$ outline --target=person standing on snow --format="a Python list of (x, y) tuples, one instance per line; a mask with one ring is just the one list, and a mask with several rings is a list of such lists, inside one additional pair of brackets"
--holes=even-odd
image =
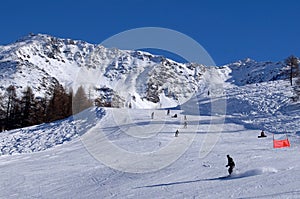
[(178, 137), (179, 132), (178, 129), (177, 129), (175, 133), (175, 137)]
[(229, 174), (230, 176), (233, 171), (233, 169), (235, 166), (235, 164), (232, 158), (228, 155), (227, 156), (228, 164), (225, 166), (230, 168), (228, 170)]
[(184, 128), (187, 128), (187, 122), (185, 120), (184, 124)]

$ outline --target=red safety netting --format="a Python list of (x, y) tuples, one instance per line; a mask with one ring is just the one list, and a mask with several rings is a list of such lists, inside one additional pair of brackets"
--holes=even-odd
[(290, 147), (290, 143), (288, 139), (287, 134), (285, 139), (275, 139), (273, 134), (273, 147), (276, 148)]

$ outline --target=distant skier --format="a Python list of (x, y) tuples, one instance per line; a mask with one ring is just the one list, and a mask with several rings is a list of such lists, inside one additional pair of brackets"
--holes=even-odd
[(187, 120), (187, 118), (185, 114), (184, 116), (184, 120)]
[(177, 118), (177, 114), (175, 114), (171, 117), (173, 118)]
[(187, 122), (185, 120), (184, 124), (184, 128), (187, 128)]
[(170, 110), (168, 108), (167, 113), (168, 116), (170, 114)]
[(232, 158), (228, 155), (227, 154), (228, 164), (225, 166), (230, 168), (228, 170), (229, 174), (230, 176), (233, 171), (233, 169), (235, 166), (235, 164)]
[(178, 137), (179, 132), (178, 129), (177, 129), (175, 133), (175, 137)]
[(152, 112), (151, 117), (151, 119), (154, 119), (154, 112)]
[(257, 137), (260, 138), (267, 137), (262, 129), (261, 134), (261, 135)]

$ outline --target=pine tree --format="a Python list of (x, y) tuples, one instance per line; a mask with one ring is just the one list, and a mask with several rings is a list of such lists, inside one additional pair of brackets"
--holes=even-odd
[(52, 96), (48, 104), (47, 111), (47, 122), (49, 122), (65, 118), (69, 116), (69, 112), (68, 110), (70, 106), (68, 102), (69, 102), (69, 98), (68, 95), (63, 87), (59, 84), (56, 84), (53, 90)]
[(16, 114), (18, 113), (18, 109), (20, 108), (18, 104), (19, 102), (17, 98), (15, 86), (11, 85), (6, 89), (7, 102), (6, 106), (6, 110), (5, 123), (6, 129), (11, 129), (15, 127), (18, 122), (17, 120), (16, 122)]
[(35, 108), (36, 104), (34, 95), (32, 89), (29, 87), (27, 87), (25, 91), (24, 90), (23, 95), (21, 99), (21, 106), (22, 116), (21, 121), (22, 127), (26, 126), (30, 126), (36, 123), (35, 110)]
[(73, 96), (74, 94), (72, 89), (70, 87), (68, 94), (68, 104), (67, 115), (70, 116), (73, 114), (73, 109), (72, 111), (73, 104), (72, 106), (73, 100)]
[(34, 108), (35, 116), (34, 124), (40, 124), (48, 121), (50, 119), (47, 116), (47, 112), (48, 104), (47, 97), (43, 97), (45, 98), (36, 98), (35, 100), (35, 104)]
[(73, 107), (73, 114), (76, 114), (92, 106), (92, 103), (88, 98), (85, 92), (83, 87), (81, 85), (77, 90), (73, 98), (72, 109)]
[(5, 119), (5, 112), (3, 106), (4, 108), (4, 96), (2, 95), (0, 95), (0, 132), (4, 130), (5, 126), (4, 127)]

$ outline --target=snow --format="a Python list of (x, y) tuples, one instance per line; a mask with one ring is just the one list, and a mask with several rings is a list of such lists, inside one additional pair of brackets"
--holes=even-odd
[[(300, 171), (299, 149), (299, 106), (289, 101), (291, 93), (286, 81), (281, 80), (244, 85), (237, 85), (227, 82), (230, 76), (224, 75), (224, 71), (213, 70), (206, 78), (207, 86), (202, 88), (196, 97), (176, 109), (172, 108), (168, 117), (166, 109), (98, 109), (92, 108), (72, 118), (55, 123), (42, 125), (1, 133), (2, 149), (4, 145), (10, 150), (3, 150), (0, 159), (1, 176), (0, 181), (0, 198), (189, 198), (299, 198), (300, 189), (298, 175)], [(290, 148), (273, 149), (272, 133), (287, 133), (291, 144)], [(227, 114), (212, 115), (211, 104), (221, 99), (226, 101)], [(219, 76), (218, 81), (224, 81), (223, 92), (211, 92), (215, 94), (207, 97), (207, 90), (214, 87), (213, 82), (207, 82), (213, 77)], [(226, 157), (227, 153), (233, 158), (237, 166), (231, 176), (227, 178)], [(263, 128), (268, 136), (262, 139), (257, 138)], [(188, 126), (185, 130), (183, 124), (186, 114)], [(29, 146), (33, 142), (40, 143), (41, 149), (36, 146)], [(62, 143), (58, 140), (65, 137), (71, 138)], [(178, 128), (180, 132), (178, 138), (173, 135)], [(170, 117), (175, 113), (179, 114), (177, 118)], [(46, 142), (53, 144), (45, 148)], [(199, 109), (194, 107), (197, 102)], [(150, 119), (153, 111), (154, 118)], [(218, 133), (218, 128), (223, 131)]]
[[(135, 94), (136, 98), (142, 98), (160, 95), (164, 90), (168, 89), (172, 95), (169, 100), (178, 105), (176, 98), (187, 100), (195, 93), (200, 85), (199, 77), (201, 73), (195, 75), (195, 68), (204, 68), (204, 66), (188, 64), (181, 64), (165, 58), (161, 56), (156, 56), (141, 51), (123, 50), (112, 48), (106, 48), (100, 45), (89, 44), (88, 42), (57, 38), (48, 35), (40, 34), (25, 37), (15, 43), (0, 47), (0, 94), (4, 93), (6, 88), (11, 84), (15, 85), (18, 96), (29, 85), (37, 97), (44, 97), (56, 81), (62, 85), (68, 90), (72, 88), (75, 93), (79, 86), (83, 86), (93, 99), (98, 97), (97, 92), (94, 92), (93, 88), (108, 87), (114, 90), (125, 100), (130, 92)], [(155, 103), (148, 103), (136, 104), (135, 108), (155, 108), (161, 104)], [(152, 87), (152, 92), (146, 91)], [(129, 103), (127, 100), (125, 104)]]
[[(44, 83), (51, 84), (51, 77), (57, 78), (62, 84), (76, 87), (83, 84), (87, 90), (92, 86), (100, 87), (107, 86), (118, 91), (133, 108), (99, 108), (93, 107), (67, 119), (54, 122), (0, 133), (0, 198), (211, 198), (299, 198), (300, 148), (300, 104), (291, 101), (293, 93), (284, 73), (286, 69), (281, 63), (259, 62), (249, 59), (219, 67), (206, 67), (195, 64), (181, 64), (148, 53), (105, 48), (80, 41), (58, 39), (45, 35), (32, 35), (10, 45), (0, 47), (0, 78), (2, 91), (7, 84), (23, 85), (30, 81), (33, 85), (40, 85), (40, 78), (46, 78)], [(143, 98), (148, 88), (146, 84), (151, 78), (161, 83), (160, 102), (155, 104)], [(290, 148), (273, 149), (273, 135), (277, 138), (287, 135), (291, 144)], [(55, 53), (56, 59), (46, 58), (51, 42), (56, 41), (61, 53)], [(227, 168), (227, 153), (234, 159), (236, 166), (232, 175), (228, 177)], [(169, 91), (180, 93), (177, 100), (167, 96)], [(10, 61), (21, 58), (29, 60), (21, 65)], [(267, 137), (258, 139), (261, 129), (265, 131)], [(43, 95), (43, 90), (35, 90), (38, 95)], [(179, 129), (179, 136), (175, 137), (175, 131)], [(171, 115), (166, 115), (169, 108)], [(173, 118), (174, 113), (179, 117)], [(183, 127), (187, 121), (187, 128)]]

